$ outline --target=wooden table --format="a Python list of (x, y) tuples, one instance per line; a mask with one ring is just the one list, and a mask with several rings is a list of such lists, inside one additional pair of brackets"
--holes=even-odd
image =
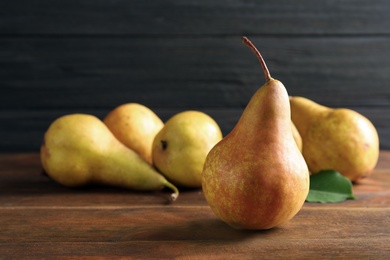
[(390, 151), (382, 151), (378, 165), (373, 175), (354, 187), (354, 192), (358, 199), (336, 204), (320, 204), (306, 203), (300, 212), (287, 224), (267, 231), (239, 231), (231, 228), (216, 218), (208, 206), (200, 190), (183, 190), (175, 204), (165, 204), (167, 192), (155, 192), (143, 193), (104, 187), (90, 187), (82, 189), (69, 189), (58, 185), (42, 174), (38, 154), (0, 154), (0, 258), (26, 259), (50, 257), (113, 257), (170, 259), (174, 258), (193, 259), (276, 259), (390, 259)]

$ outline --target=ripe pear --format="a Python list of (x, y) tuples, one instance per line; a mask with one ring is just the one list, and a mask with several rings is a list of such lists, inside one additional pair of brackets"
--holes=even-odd
[(201, 176), (205, 159), (209, 151), (216, 143), (222, 139), (222, 133), (217, 123), (208, 115), (200, 111), (194, 111), (190, 110), (176, 114), (167, 121), (164, 126), (156, 136), (153, 143), (152, 153), (154, 166), (169, 180), (173, 183), (179, 186), (193, 188), (201, 188)]
[(346, 177), (355, 182), (371, 174), (377, 163), (379, 155), (379, 138), (375, 127), (367, 118), (357, 112), (350, 109), (342, 108), (334, 109), (322, 105), (303, 97), (290, 97), (291, 113), (293, 121), (302, 137), (303, 143), (302, 153), (311, 172), (316, 173), (322, 170), (336, 170)]
[(302, 142), (302, 138), (298, 130), (293, 122), (291, 120), (291, 127), (294, 140), (299, 150), (302, 152), (302, 146), (303, 146)]
[(152, 145), (154, 138), (164, 125), (163, 121), (150, 109), (142, 104), (134, 103), (127, 103), (117, 107), (108, 113), (103, 121), (111, 131), (115, 137), (129, 148), (136, 152), (149, 163), (152, 164)]
[(149, 164), (144, 160), (135, 152), (127, 147), (118, 140), (115, 137), (102, 121), (95, 116), (84, 114), (72, 114), (63, 116), (55, 120), (49, 127), (44, 136), (44, 142), (41, 147), (40, 152), (42, 165), (47, 175), (57, 182), (65, 186), (72, 187), (76, 187), (86, 185), (90, 183), (97, 183), (143, 191), (154, 190), (159, 190), (167, 187), (175, 191), (171, 196), (172, 201), (176, 199), (178, 195), (178, 191), (176, 187), (170, 183)]
[(290, 109), (288, 93), (281, 82), (272, 78), (260, 53), (247, 38), (243, 36), (243, 42), (255, 52), (262, 66), (267, 82), (255, 92), (232, 131), (221, 140), (209, 153), (206, 159), (202, 176), (203, 190), (206, 199), (211, 208), (218, 217), (231, 226), (238, 229), (269, 229), (287, 222), (300, 210), (307, 196), (309, 189), (309, 172), (303, 157), (294, 140), (291, 127)]

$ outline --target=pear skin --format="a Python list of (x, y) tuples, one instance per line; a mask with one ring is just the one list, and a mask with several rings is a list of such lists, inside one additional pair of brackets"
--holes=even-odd
[(111, 132), (101, 120), (94, 116), (85, 114), (72, 114), (63, 116), (55, 120), (49, 127), (44, 136), (44, 142), (41, 147), (40, 153), (42, 166), (49, 177), (62, 185), (70, 187), (77, 187), (86, 185), (92, 183), (97, 183), (143, 191), (158, 190), (168, 187), (174, 191), (171, 197), (172, 201), (176, 199), (178, 195), (178, 191), (176, 187), (170, 183), (149, 164), (136, 153), (117, 140)]
[(204, 163), (207, 155), (213, 146), (222, 139), (222, 133), (218, 125), (212, 117), (200, 111), (194, 111), (190, 110), (178, 113), (171, 117), (165, 124), (165, 125), (155, 137), (152, 150), (154, 166), (170, 181), (174, 184), (179, 186), (191, 188), (201, 188), (201, 177)]
[(291, 120), (291, 126), (293, 137), (299, 150), (302, 152), (302, 146), (303, 146), (302, 142), (302, 138), (298, 130), (293, 122)]
[(221, 140), (208, 154), (204, 167), (202, 177), (202, 186), (205, 197), (212, 210), (222, 220), (234, 228), (241, 229), (253, 229), (258, 230), (269, 229), (287, 222), (300, 210), (307, 196), (309, 189), (309, 175), (308, 168), (292, 134), (289, 99), (287, 91), (281, 82), (272, 78), (260, 54), (250, 41), (244, 36), (243, 42), (254, 50), (260, 61), (266, 78), (266, 83), (255, 92), (232, 131)]
[(164, 125), (161, 119), (150, 109), (142, 104), (134, 103), (126, 103), (115, 108), (107, 114), (103, 121), (111, 131), (115, 137), (129, 148), (136, 152), (149, 163), (152, 164), (152, 145), (154, 138)]
[(376, 165), (379, 157), (379, 138), (375, 127), (367, 118), (353, 110), (344, 108), (333, 109), (322, 105), (303, 97), (290, 97), (290, 101), (293, 121), (301, 135), (303, 143), (302, 148), (302, 152), (311, 173), (316, 173), (322, 170), (336, 170), (346, 177), (355, 182), (372, 174), (372, 172)]

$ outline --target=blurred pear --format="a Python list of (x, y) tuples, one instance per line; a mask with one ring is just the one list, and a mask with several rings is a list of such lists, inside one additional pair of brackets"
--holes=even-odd
[(152, 145), (154, 138), (164, 125), (162, 121), (152, 110), (145, 106), (137, 103), (127, 103), (117, 107), (107, 114), (103, 121), (118, 140), (136, 152), (149, 163), (152, 164)]
[(135, 152), (128, 148), (115, 138), (115, 137), (102, 121), (95, 116), (84, 114), (71, 114), (56, 119), (49, 127), (44, 136), (44, 141), (40, 149), (41, 161), (43, 167), (48, 176), (57, 182), (65, 186), (72, 187), (77, 187), (86, 185), (92, 183), (98, 183), (113, 186), (145, 191), (150, 190), (158, 190), (168, 187), (174, 191), (170, 199), (175, 200), (178, 195), (178, 191), (176, 187), (170, 183), (149, 164), (144, 160)]
[(179, 186), (195, 188), (201, 187), (201, 175), (206, 156), (210, 150), (216, 143), (222, 139), (222, 133), (217, 123), (208, 115), (199, 111), (185, 111), (175, 115), (168, 120), (165, 125), (156, 136), (153, 143), (153, 162), (156, 168), (169, 180), (173, 183)]
[(292, 120), (297, 128), (302, 138), (302, 152), (305, 159), (311, 172), (316, 173), (322, 170), (336, 170), (352, 181), (357, 181), (371, 174), (377, 163), (379, 155), (379, 138), (375, 127), (367, 118), (357, 112), (350, 109), (342, 108), (334, 109), (322, 105), (303, 97), (290, 97), (291, 113)]

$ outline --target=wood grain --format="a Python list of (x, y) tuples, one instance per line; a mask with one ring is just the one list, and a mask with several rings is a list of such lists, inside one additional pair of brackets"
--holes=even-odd
[(283, 82), (291, 95), (302, 95), (327, 106), (352, 108), (366, 115), (377, 126), (380, 136), (382, 149), (390, 148), (389, 98), (390, 90), (387, 86), (389, 79), (390, 49), (389, 45), (390, 5), (386, 0), (375, 0), (368, 3), (361, 0), (336, 1), (332, 0), (317, 2), (306, 0), (293, 1), (277, 0), (271, 2), (257, 1), (166, 1), (100, 1), (58, 1), (41, 0), (35, 1), (16, 0), (0, 2), (0, 123), (0, 152), (16, 152), (37, 151), (44, 132), (52, 120), (64, 114), (76, 112), (90, 113), (103, 116), (120, 103), (139, 102), (151, 108), (165, 120), (175, 113), (190, 109), (202, 110), (214, 116), (225, 134), (229, 132), (253, 93), (264, 81), (256, 57), (239, 41), (242, 35), (248, 35), (262, 52), (273, 76)]
[[(3, 85), (1, 90), (8, 95), (0, 95), (0, 108), (8, 110), (9, 99), (14, 101), (13, 108), (37, 109), (108, 108), (125, 102), (136, 101), (157, 109), (170, 108), (186, 109), (193, 108), (218, 108), (227, 109), (245, 106), (254, 92), (264, 83), (264, 77), (257, 59), (249, 49), (241, 43), (241, 36), (236, 36), (218, 40), (213, 38), (189, 39), (75, 39), (71, 38), (59, 39), (9, 39), (0, 42), (0, 52), (5, 58), (1, 61), (12, 66), (0, 67)], [(282, 81), (291, 95), (302, 95), (329, 106), (360, 107), (390, 107), (386, 95), (389, 91), (381, 85), (389, 80), (388, 66), (390, 62), (390, 49), (387, 38), (372, 38), (369, 42), (365, 37), (337, 38), (288, 38), (288, 44), (281, 45), (279, 37), (252, 37), (252, 40), (262, 52), (272, 75)], [(362, 98), (367, 92), (369, 87), (369, 96)]]
[[(15, 39), (1, 41), (4, 62), (14, 65), (0, 67), (2, 86), (0, 90), (0, 117), (3, 122), (0, 128), (0, 134), (8, 137), (1, 140), (0, 151), (36, 151), (45, 130), (54, 119), (64, 114), (78, 112), (95, 114), (101, 117), (120, 104), (130, 102), (137, 102), (152, 108), (164, 121), (175, 113), (194, 108), (211, 114), (220, 125), (225, 135), (231, 130), (253, 93), (264, 81), (257, 59), (241, 42), (239, 36), (219, 40), (211, 39), (116, 39), (112, 40), (100, 39)], [(364, 38), (335, 39), (331, 38), (289, 39), (289, 45), (278, 45), (279, 39), (272, 37), (254, 37), (253, 41), (262, 48), (272, 74), (283, 82), (290, 94), (308, 97), (319, 103), (332, 107), (349, 107), (368, 117), (378, 129), (383, 150), (389, 146), (389, 114), (388, 90), (383, 83), (390, 81), (387, 66), (390, 62), (390, 46), (385, 38), (377, 38), (367, 42)], [(366, 59), (369, 63), (359, 63), (359, 59)]]
[(285, 259), (386, 259), (390, 252), (390, 151), (382, 151), (379, 162), (372, 176), (353, 187), (357, 200), (328, 204), (306, 203), (298, 214), (287, 223), (273, 229), (264, 231), (244, 231), (231, 228), (216, 217), (207, 204), (200, 190), (182, 190), (179, 199), (173, 204), (165, 205), (167, 192), (139, 192), (100, 186), (71, 189), (60, 186), (41, 173), (38, 153), (12, 154), (0, 154), (0, 255), (6, 259), (68, 257), (90, 257), (142, 259), (156, 258), (161, 259), (251, 259), (255, 258), (270, 259), (280, 258)]
[(119, 0), (112, 2), (103, 1), (69, 0), (65, 2), (58, 1), (42, 0), (32, 2), (25, 0), (13, 0), (0, 3), (1, 16), (0, 33), (9, 34), (18, 34), (61, 35), (65, 34), (88, 35), (102, 34), (111, 35), (161, 36), (212, 35), (269, 34), (307, 35), (340, 34), (340, 35), (365, 34), (369, 35), (388, 34), (389, 16), (390, 7), (386, 0), (375, 0), (368, 3), (361, 0), (346, 0), (342, 1), (330, 0), (315, 2), (307, 0), (292, 1), (282, 0), (275, 0), (270, 2), (256, 1), (229, 1), (215, 0), (211, 2), (206, 2), (197, 0), (185, 1), (149, 1), (135, 0), (131, 1)]

